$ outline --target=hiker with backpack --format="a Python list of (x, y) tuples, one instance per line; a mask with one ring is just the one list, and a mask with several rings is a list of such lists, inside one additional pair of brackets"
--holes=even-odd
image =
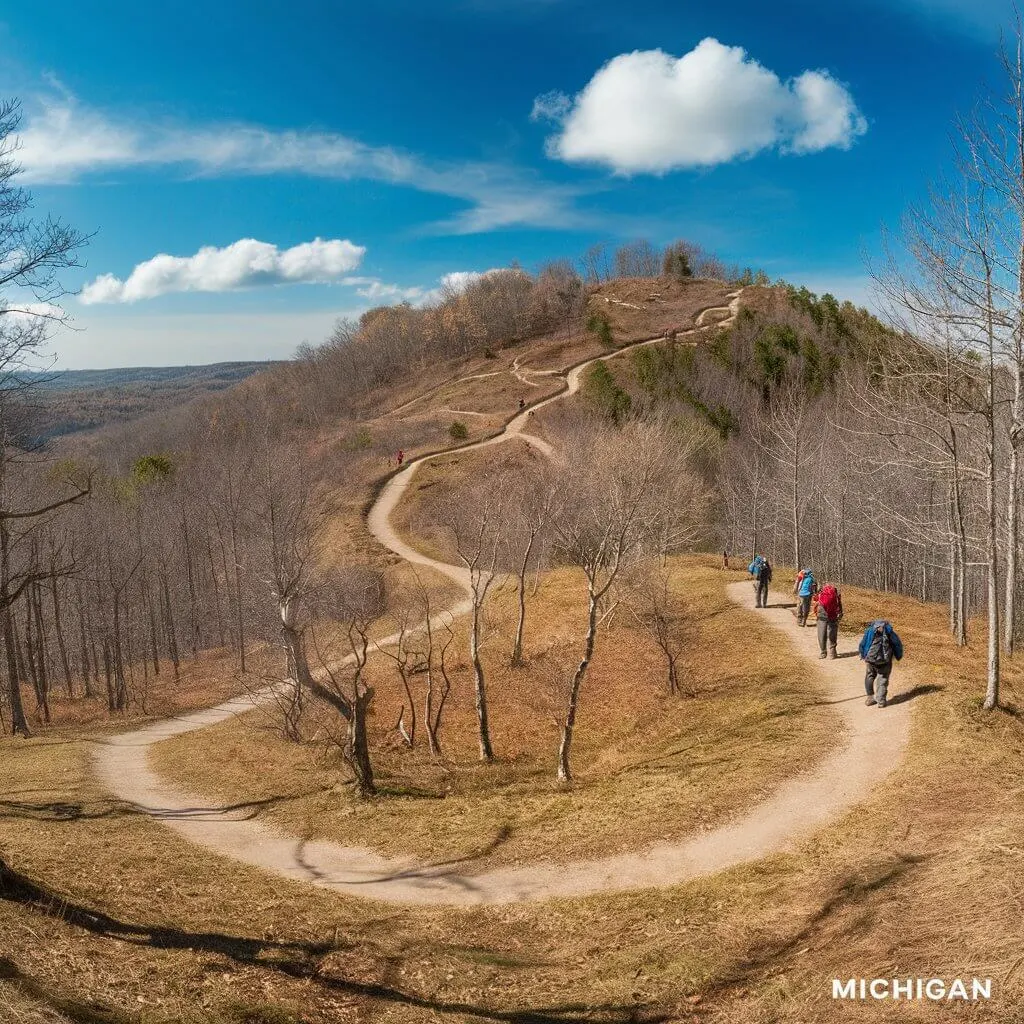
[(889, 622), (885, 620), (876, 620), (868, 625), (860, 642), (858, 650), (861, 658), (866, 663), (865, 688), (867, 706), (887, 707), (888, 686), (891, 675), (893, 659), (901, 660), (904, 652), (902, 641)]
[(841, 593), (834, 584), (826, 582), (817, 594), (816, 601), (817, 634), (820, 652), (819, 659), (830, 658), (834, 660), (837, 656), (838, 625), (843, 616)]
[(812, 572), (809, 568), (805, 568), (798, 574), (794, 588), (794, 593), (798, 598), (799, 602), (796, 615), (798, 625), (802, 627), (806, 625), (810, 612), (812, 601), (818, 590), (817, 584)]
[(768, 593), (773, 573), (772, 566), (767, 558), (761, 558), (754, 575), (755, 603), (755, 608), (768, 608)]

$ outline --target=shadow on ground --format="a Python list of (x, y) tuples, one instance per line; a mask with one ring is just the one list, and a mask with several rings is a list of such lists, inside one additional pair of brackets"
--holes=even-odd
[[(68, 899), (16, 871), (0, 859), (0, 898), (107, 939), (151, 948), (217, 954), (237, 965), (265, 969), (324, 989), (383, 1003), (403, 1005), (440, 1013), (514, 1024), (656, 1024), (672, 1020), (672, 1016), (647, 1005), (573, 1004), (505, 1010), (421, 995), (382, 983), (333, 976), (322, 960), (333, 952), (357, 948), (359, 940), (316, 943), (233, 936), (216, 932), (193, 932), (173, 927), (133, 924)], [(128, 1024), (132, 1019), (116, 1009), (96, 1008), (56, 992), (24, 974), (12, 960), (0, 956), (0, 979), (16, 984), (35, 999), (53, 1007), (78, 1024)]]
[(935, 684), (921, 684), (915, 686), (908, 690), (901, 692), (889, 697), (887, 701), (887, 705), (895, 705), (905, 703), (915, 699), (921, 696), (944, 691), (945, 687)]

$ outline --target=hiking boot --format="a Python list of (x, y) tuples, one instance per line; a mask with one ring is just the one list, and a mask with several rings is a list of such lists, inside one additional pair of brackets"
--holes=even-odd
[(825, 660), (827, 656), (826, 652), (822, 651), (819, 655), (819, 660)]
[(878, 707), (883, 709), (887, 707), (887, 700), (883, 700), (875, 702)]
[(831, 647), (828, 652), (828, 659), (837, 659), (837, 651), (835, 647)]
[(874, 706), (877, 702), (873, 696), (867, 697), (865, 702), (866, 706)]

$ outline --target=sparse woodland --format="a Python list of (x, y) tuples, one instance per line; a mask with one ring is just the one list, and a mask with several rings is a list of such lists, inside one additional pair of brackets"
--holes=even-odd
[[(960, 704), (923, 703), (904, 790), (838, 828), (838, 847), (707, 881), (708, 890), (608, 897), (459, 919), (458, 955), (444, 981), (473, 992), (477, 935), (550, 930), (486, 970), (517, 970), (507, 990), (450, 1002), (444, 1013), (515, 1000), (542, 959), (559, 999), (571, 981), (560, 943), (568, 941), (584, 987), (613, 983), (631, 1021), (641, 974), (621, 950), (640, 948), (650, 965), (664, 961), (662, 1004), (680, 1009), (677, 975), (742, 1008), (760, 970), (766, 1019), (778, 1019), (778, 962), (818, 964), (852, 936), (873, 956), (882, 943), (862, 923), (876, 913), (893, 932), (905, 925), (892, 892), (910, 878), (921, 964), (930, 964), (939, 880), (976, 913), (978, 891), (996, 908), (1000, 938), (976, 937), (977, 962), (1017, 971), (1019, 903), (1005, 859), (1019, 852), (1019, 793), (1002, 782), (1020, 748), (1019, 717), (999, 688), (1024, 636), (1019, 538), (1024, 406), (1024, 76), (1017, 57), (1006, 60), (1005, 90), (964, 126), (955, 175), (891, 237), (892, 259), (874, 272), (893, 313), (885, 322), (865, 310), (721, 261), (688, 242), (594, 247), (575, 260), (491, 272), (427, 305), (376, 308), (286, 361), (219, 391), (78, 437), (41, 439), (37, 370), (62, 313), (62, 280), (89, 240), (62, 223), (35, 219), (14, 158), (18, 107), (0, 106), (0, 726), (7, 752), (44, 749), (13, 737), (74, 736), (75, 710), (87, 706), (103, 728), (168, 712), (165, 698), (202, 669), (217, 676), (206, 703), (243, 691), (264, 696), (262, 727), (280, 760), (327, 785), (287, 797), (400, 856), (402, 836), (374, 837), (378, 811), (408, 816), (415, 854), (434, 858), (429, 800), (476, 801), (477, 820), (520, 798), (528, 854), (547, 857), (570, 814), (592, 814), (628, 849), (638, 817), (651, 843), (684, 835), (710, 806), (716, 822), (764, 799), (766, 781), (811, 766), (834, 740), (830, 718), (767, 627), (729, 605), (718, 564), (675, 557), (724, 549), (743, 565), (760, 551), (781, 567), (807, 566), (845, 586), (857, 615), (887, 614), (886, 591), (899, 615), (948, 624), (949, 650), (917, 630), (944, 679)], [(232, 878), (215, 897), (234, 907), (232, 929), (252, 931), (253, 892), (275, 913), (281, 940), (210, 935), (222, 907), (187, 903), (194, 932), (138, 927), (61, 901), (14, 870), (12, 830), (0, 848), (0, 897), (101, 936), (192, 958), (234, 955), (265, 988), (295, 983), (299, 1003), (335, 975), (339, 999), (420, 990), (400, 965), (433, 970), (449, 921), (418, 907), (374, 919), (374, 942), (361, 945), (369, 917), (360, 901), (327, 915), (322, 894), (294, 896), (318, 936), (294, 956), (292, 906), (257, 872)], [(392, 559), (367, 531), (367, 513), (397, 469), (396, 453), (446, 453), (420, 468), (407, 539), (456, 568), (468, 593)], [(398, 415), (454, 382), (491, 378), (502, 359), (508, 391), (496, 413), (444, 406), (442, 417)], [(624, 340), (615, 315), (642, 308), (610, 287), (626, 282), (638, 297), (696, 293), (683, 325)], [(91, 852), (109, 847), (110, 818), (141, 846), (133, 869), (166, 884), (163, 849), (147, 849), (149, 822), (106, 804), (87, 825)], [(513, 699), (545, 746), (542, 775), (500, 727)], [(586, 715), (613, 674), (612, 698), (599, 705), (610, 768), (594, 787), (605, 751), (587, 743)], [(470, 450), (513, 415), (530, 422), (530, 443)], [(749, 917), (778, 906), (781, 877), (810, 920)], [(689, 333), (700, 308), (718, 311), (742, 288), (735, 320)], [(90, 818), (78, 803), (27, 804), (34, 827), (50, 813)], [(521, 376), (514, 355), (541, 349), (560, 365)], [(542, 407), (565, 386), (565, 369), (588, 362), (577, 397)], [(438, 785), (430, 793), (394, 784), (413, 761)], [(238, 867), (197, 848), (196, 859), (215, 881)], [(695, 743), (675, 745), (693, 721), (716, 750), (705, 761)], [(662, 828), (666, 786), (690, 815)], [(73, 752), (80, 787), (97, 791), (87, 753)], [(45, 751), (23, 777), (53, 788)], [(905, 856), (892, 842), (912, 817), (916, 847)], [(62, 833), (46, 854), (78, 871)], [(721, 929), (712, 952), (690, 919)], [(718, 703), (700, 701), (704, 678), (715, 677)], [(251, 774), (263, 751), (247, 751), (238, 772)], [(755, 944), (778, 933), (791, 938), (761, 954)], [(949, 742), (954, 770), (926, 743)], [(948, 824), (970, 819), (961, 850)], [(809, 982), (805, 1005), (830, 1012)], [(642, 737), (660, 743), (651, 773)], [(967, 646), (986, 644), (984, 675)], [(106, 899), (110, 877), (89, 882)], [(470, 1015), (535, 1020), (503, 1011)]]
[[(510, 664), (528, 661), (527, 578), (546, 567), (575, 566), (587, 594), (588, 622), (553, 679), (561, 739), (554, 761), (559, 781), (570, 782), (573, 727), (601, 627), (613, 615), (628, 615), (655, 638), (665, 657), (667, 688), (680, 692), (674, 663), (679, 624), (655, 569), (670, 555), (697, 547), (724, 547), (741, 557), (764, 550), (780, 563), (816, 566), (820, 577), (949, 602), (951, 631), (963, 643), (972, 614), (987, 609), (992, 645), (986, 704), (997, 705), (1000, 648), (1010, 654), (1017, 642), (1019, 445), (1024, 415), (1020, 272), (1021, 150), (1003, 145), (1022, 109), (1011, 101), (1001, 135), (973, 131), (961, 166), (971, 218), (953, 206), (918, 212), (901, 240), (912, 256), (879, 278), (905, 321), (886, 326), (861, 309), (722, 264), (693, 245), (594, 247), (578, 261), (492, 272), (420, 309), (406, 305), (374, 309), (355, 323), (341, 322), (328, 340), (226, 392), (62, 448), (32, 444), (27, 412), (32, 364), (59, 312), (59, 271), (71, 265), (85, 240), (58, 223), (24, 227), (12, 154), (3, 157), (4, 252), (27, 254), (28, 264), (6, 271), (5, 289), (33, 297), (35, 314), (10, 302), (3, 315), (5, 450), (2, 466), (3, 728), (23, 735), (52, 721), (51, 694), (102, 699), (112, 716), (131, 708), (147, 714), (150, 690), (209, 651), (229, 651), (246, 687), (274, 686), (284, 734), (299, 739), (310, 700), (338, 716), (326, 733), (341, 752), (361, 793), (376, 790), (366, 724), (374, 696), (362, 676), (373, 638), (400, 617), (399, 647), (389, 654), (407, 696), (396, 731), (411, 746), (419, 732), (441, 758), (450, 666), (463, 655), (471, 667), (481, 761), (493, 760), (482, 646), (487, 642), (485, 608), (493, 587), (515, 585), (521, 609)], [(422, 630), (435, 611), (427, 587), (411, 594), (373, 553), (338, 558), (326, 540), (342, 506), (365, 497), (338, 486), (365, 449), (360, 422), (385, 410), (390, 390), (429, 370), (496, 354), (536, 336), (589, 332), (607, 349), (617, 345), (606, 313), (589, 300), (595, 289), (615, 277), (659, 280), (724, 279), (745, 290), (737, 320), (692, 342), (669, 331), (665, 341), (590, 368), (576, 410), (556, 420), (555, 458), (532, 476), (491, 476), (452, 496), (437, 515), (451, 526), (453, 548), (471, 580), (469, 651), (454, 652), (450, 623)], [(469, 427), (455, 419), (443, 444), (463, 443)], [(12, 140), (18, 110), (8, 108), (2, 137)], [(326, 459), (321, 437), (345, 433)]]

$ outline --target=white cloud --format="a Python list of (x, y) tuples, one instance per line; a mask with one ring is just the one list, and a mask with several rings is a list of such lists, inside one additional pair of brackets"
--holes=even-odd
[(276, 245), (252, 239), (243, 239), (222, 248), (204, 246), (194, 256), (182, 257), (160, 254), (136, 266), (125, 281), (109, 273), (101, 275), (82, 289), (79, 300), (85, 305), (132, 302), (178, 292), (223, 292), (264, 285), (304, 283), (343, 283), (345, 277), (361, 263), (366, 249), (347, 240), (325, 240), (319, 238), (281, 251)]
[(679, 59), (658, 49), (618, 55), (601, 68), (574, 99), (549, 93), (535, 101), (533, 116), (558, 121), (561, 131), (548, 140), (548, 155), (569, 162), (602, 164), (621, 174), (664, 173), (674, 169), (717, 165), (773, 148), (798, 155), (830, 148), (849, 148), (868, 126), (847, 89), (826, 71), (809, 69), (787, 83), (751, 58), (739, 47), (728, 47), (709, 37)]
[(432, 293), (421, 286), (410, 286), (406, 287), (387, 283), (375, 278), (347, 278), (341, 283), (357, 286), (357, 294), (371, 301), (385, 303), (390, 301), (401, 302), (421, 303)]
[(464, 292), (469, 286), (488, 274), (497, 272), (494, 268), (485, 272), (469, 271), (457, 271), (446, 274), (439, 280), (440, 288), (449, 292), (458, 294)]
[(543, 182), (526, 172), (490, 163), (438, 164), (390, 147), (372, 147), (341, 133), (309, 130), (277, 131), (249, 124), (227, 123), (195, 126), (141, 119), (133, 121), (87, 107), (65, 93), (38, 98), (27, 104), (18, 159), (29, 184), (71, 184), (91, 175), (143, 169), (176, 168), (197, 176), (262, 175), (288, 174), (341, 180), (370, 179), (464, 201), (468, 206), (433, 229), (445, 233), (476, 233), (518, 224), (567, 229), (590, 223), (572, 204), (579, 191), (571, 187)]

